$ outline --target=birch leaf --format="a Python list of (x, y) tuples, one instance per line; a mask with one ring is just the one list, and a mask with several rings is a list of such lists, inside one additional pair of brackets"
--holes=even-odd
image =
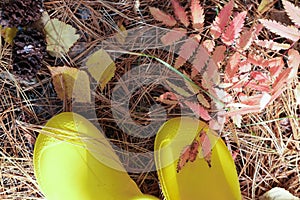
[(103, 90), (106, 85), (111, 79), (115, 74), (116, 67), (114, 62), (104, 49), (100, 49), (92, 54), (88, 59), (86, 63), (86, 65), (91, 76), (100, 84), (101, 90)]
[(50, 19), (46, 24), (44, 28), (46, 36), (47, 46), (47, 51), (48, 49), (50, 55), (57, 57), (61, 57), (66, 54), (69, 50), (79, 38), (79, 34), (76, 34), (76, 29), (69, 25), (57, 19)]

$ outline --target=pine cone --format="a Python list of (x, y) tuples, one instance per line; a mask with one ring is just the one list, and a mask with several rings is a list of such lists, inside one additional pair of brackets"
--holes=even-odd
[(14, 39), (13, 54), (13, 72), (18, 75), (26, 79), (30, 79), (35, 76), (38, 71), (41, 67), (41, 63), (43, 59), (46, 54), (46, 44), (45, 39), (43, 33), (33, 29), (29, 28), (25, 30), (20, 30)]
[(2, 4), (2, 8), (0, 11), (0, 24), (4, 27), (11, 27), (26, 26), (35, 22), (41, 18), (43, 10), (43, 0), (12, 0), (8, 3), (4, 3)]

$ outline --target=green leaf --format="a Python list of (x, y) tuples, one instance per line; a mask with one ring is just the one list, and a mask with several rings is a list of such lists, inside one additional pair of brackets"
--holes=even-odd
[(106, 51), (102, 49), (100, 49), (91, 55), (88, 59), (86, 63), (86, 65), (91, 76), (100, 84), (101, 90), (103, 90), (106, 85), (111, 79), (115, 74), (116, 67), (114, 62)]

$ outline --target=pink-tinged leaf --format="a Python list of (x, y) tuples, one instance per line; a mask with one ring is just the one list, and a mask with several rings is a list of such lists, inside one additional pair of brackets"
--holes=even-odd
[(278, 43), (271, 40), (255, 40), (255, 43), (260, 46), (262, 47), (276, 51), (289, 49), (290, 48), (290, 44), (282, 43)]
[(289, 68), (293, 68), (292, 69), (291, 73), (290, 73), (288, 78), (289, 80), (294, 78), (297, 77), (297, 73), (299, 68), (300, 62), (300, 56), (298, 51), (293, 49), (290, 49), (288, 52), (288, 64)]
[(250, 29), (251, 30), (246, 31), (242, 34), (241, 35), (237, 42), (237, 48), (242, 50), (244, 51), (248, 49), (251, 45), (255, 39), (256, 39), (263, 27), (263, 25), (262, 24), (258, 24)]
[(241, 31), (244, 25), (246, 14), (247, 16), (247, 11), (245, 11), (240, 13), (235, 17), (234, 18), (230, 24), (226, 29), (225, 33), (224, 34), (223, 33), (221, 38), (223, 42), (227, 45), (231, 45), (233, 44), (235, 39), (238, 38)]
[(300, 27), (300, 8), (298, 7), (286, 0), (282, 0), (282, 2), (284, 6), (285, 10), (287, 13), (290, 19), (299, 27)]
[(226, 27), (228, 23), (229, 22), (233, 7), (234, 3), (233, 0), (232, 0), (227, 4), (225, 5), (213, 22), (212, 26), (210, 30), (210, 32), (214, 39), (216, 39), (220, 37), (223, 32), (224, 32)]
[(269, 66), (269, 70), (270, 74), (271, 77), (275, 77), (276, 78), (279, 74), (283, 68), (284, 66), (284, 62), (282, 57), (275, 57), (277, 58), (273, 58), (265, 61), (264, 64), (264, 65)]
[(270, 83), (270, 77), (264, 73), (259, 71), (253, 71), (250, 73), (250, 77), (255, 80), (259, 83)]
[(212, 58), (216, 64), (217, 64), (220, 69), (221, 65), (221, 64), (225, 57), (224, 52), (225, 54), (226, 48), (224, 45), (219, 45), (221, 46), (217, 46), (214, 51), (212, 57)]
[(240, 62), (239, 65), (239, 72), (241, 73), (245, 73), (251, 71), (252, 67), (251, 63), (249, 62), (247, 61), (249, 60), (244, 60)]
[(211, 167), (211, 163), (212, 149), (213, 148), (208, 136), (206, 132), (202, 130), (200, 133), (199, 137), (200, 139), (200, 144), (202, 148), (201, 147), (202, 151), (202, 154), (209, 167)]
[(206, 109), (203, 107), (197, 102), (195, 102), (185, 101), (184, 103), (192, 110), (197, 117), (200, 117), (204, 120), (208, 121), (212, 118), (211, 117)]
[(180, 67), (192, 56), (194, 52), (197, 48), (199, 45), (199, 44), (196, 39), (192, 38), (189, 38), (181, 47), (179, 53), (179, 57), (176, 59), (175, 64), (175, 68), (179, 68)]
[(155, 99), (158, 101), (162, 103), (164, 103), (170, 105), (175, 105), (180, 102), (178, 100), (180, 99), (177, 95), (172, 92), (167, 92), (161, 95), (157, 98)]
[(185, 36), (187, 32), (186, 29), (179, 28), (175, 28), (171, 30), (163, 36), (161, 38), (162, 43), (165, 45), (169, 45), (173, 44), (181, 39)]
[(288, 68), (286, 69), (280, 73), (278, 77), (276, 79), (273, 84), (273, 93), (275, 93), (277, 91), (281, 91), (282, 89), (286, 84), (288, 80), (288, 78), (292, 70), (292, 68)]
[(204, 46), (206, 50), (211, 53), (214, 49), (215, 45), (215, 44), (214, 40), (205, 40), (204, 42), (203, 40), (202, 46), (203, 44), (203, 48)]
[(241, 128), (242, 119), (242, 115), (238, 114), (237, 115), (231, 116), (233, 123), (238, 127), (236, 128)]
[(241, 99), (241, 103), (252, 106), (256, 106), (259, 105), (261, 110), (265, 108), (268, 104), (271, 98), (271, 95), (267, 93), (263, 92), (265, 93), (255, 95), (253, 96), (248, 97), (248, 96), (245, 97)]
[(185, 11), (185, 10), (180, 4), (177, 0), (171, 0), (172, 5), (174, 10), (175, 15), (182, 24), (186, 27), (190, 26), (189, 25), (189, 20)]
[(270, 85), (268, 84), (259, 84), (252, 81), (246, 84), (247, 89), (248, 88), (252, 88), (250, 89), (255, 90), (263, 92), (270, 92), (271, 90)]
[(224, 90), (216, 88), (215, 87), (215, 92), (219, 100), (220, 100), (225, 103), (229, 103), (232, 102), (233, 98), (231, 95)]
[(199, 0), (192, 0), (191, 3), (190, 9), (191, 9), (192, 20), (193, 28), (197, 30), (201, 30), (204, 24), (204, 18), (205, 18), (204, 14), (204, 10), (202, 6), (200, 4)]
[(161, 22), (167, 26), (173, 26), (177, 23), (175, 19), (170, 15), (164, 12), (157, 8), (153, 7), (149, 7), (150, 12), (151, 14), (156, 20)]
[(193, 64), (192, 77), (199, 73), (201, 73), (202, 70), (204, 66), (206, 66), (207, 63), (209, 59), (209, 55), (206, 49), (201, 45), (199, 45), (199, 46), (196, 53), (195, 57), (192, 63)]
[(247, 61), (252, 64), (258, 66), (266, 67), (268, 66), (264, 66), (264, 61), (266, 60), (262, 57), (258, 55), (254, 54), (255, 55), (249, 54), (247, 58)]
[[(191, 152), (191, 145), (188, 145), (188, 146), (184, 148), (179, 158), (177, 166), (177, 173), (179, 173), (185, 165), (186, 163), (190, 161), (190, 157), (192, 157)], [(197, 144), (199, 147), (199, 143), (195, 143), (197, 142), (196, 140), (194, 144), (194, 140), (192, 144), (195, 145)]]
[(280, 36), (291, 40), (295, 42), (299, 40), (300, 38), (300, 32), (296, 27), (292, 26), (286, 26), (278, 22), (270, 20), (262, 19), (258, 20), (269, 30), (274, 33), (280, 35)]
[(296, 98), (296, 104), (299, 105), (300, 103), (300, 85), (298, 84), (294, 90), (295, 100)]
[(229, 58), (229, 61), (226, 66), (225, 71), (226, 78), (229, 79), (233, 78), (236, 73), (237, 71), (238, 73), (239, 65), (240, 61), (241, 63), (241, 58), (240, 53), (236, 52)]

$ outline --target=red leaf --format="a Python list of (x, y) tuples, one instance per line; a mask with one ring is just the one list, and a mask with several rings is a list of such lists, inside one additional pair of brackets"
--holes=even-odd
[(202, 149), (202, 154), (205, 160), (208, 164), (209, 167), (211, 167), (211, 163), (212, 149), (213, 148), (208, 136), (205, 131), (202, 130), (200, 133), (199, 138), (200, 138), (200, 142)]
[(152, 15), (156, 20), (161, 22), (167, 26), (173, 26), (177, 23), (175, 19), (171, 16), (169, 15), (157, 8), (151, 7), (149, 7), (150, 12)]
[(176, 105), (178, 103), (178, 99), (180, 99), (180, 97), (179, 97), (175, 94), (172, 92), (165, 92), (165, 93), (161, 95), (157, 98), (156, 99), (157, 101), (170, 105)]
[(239, 37), (239, 33), (240, 33), (244, 25), (245, 19), (247, 12), (248, 11), (245, 11), (240, 13), (235, 17), (234, 18), (230, 24), (226, 29), (225, 33), (224, 34), (223, 33), (221, 38), (224, 43), (228, 45), (232, 45), (235, 39)]
[(263, 24), (259, 24), (251, 28), (251, 30), (246, 31), (242, 34), (241, 35), (237, 42), (237, 47), (242, 50), (246, 50), (250, 47), (252, 43), (257, 37), (263, 26), (261, 25)]
[(226, 50), (226, 47), (223, 45), (219, 46), (217, 46), (214, 51), (212, 57), (212, 58), (214, 61), (218, 66), (219, 67), (220, 67), (220, 63), (224, 60), (225, 56), (224, 54)]
[(227, 4), (225, 5), (213, 22), (212, 26), (210, 30), (210, 32), (214, 39), (215, 39), (219, 38), (221, 34), (225, 31), (225, 28), (229, 21), (232, 11), (234, 2), (232, 0)]
[(279, 75), (276, 79), (273, 84), (273, 91), (277, 91), (282, 89), (286, 84), (291, 71), (292, 71), (292, 68), (288, 68), (281, 73)]
[(240, 53), (236, 52), (229, 58), (229, 61), (226, 66), (225, 70), (225, 74), (227, 79), (232, 79), (235, 75), (239, 68), (239, 64), (241, 61)]
[(255, 40), (255, 43), (260, 46), (262, 47), (276, 51), (289, 49), (290, 48), (290, 44), (282, 43), (278, 43), (271, 40)]
[(286, 0), (282, 0), (282, 2), (284, 6), (285, 10), (287, 13), (290, 19), (299, 27), (300, 27), (300, 8), (298, 7)]
[(197, 102), (198, 103), (187, 101), (183, 102), (193, 111), (196, 116), (200, 117), (205, 120), (208, 121), (212, 118), (211, 117), (206, 109), (203, 107)]
[(175, 15), (184, 26), (187, 27), (189, 26), (189, 20), (186, 14), (185, 10), (180, 4), (177, 0), (171, 0), (172, 6), (173, 6)]
[(181, 39), (185, 36), (187, 31), (186, 30), (186, 29), (179, 28), (175, 28), (171, 30), (163, 36), (161, 38), (162, 43), (165, 45), (169, 45), (173, 44), (177, 41)]
[(284, 66), (283, 58), (281, 57), (275, 57), (277, 58), (273, 58), (269, 60), (266, 60), (264, 63), (264, 65), (269, 66), (269, 70), (271, 78), (272, 77), (277, 77), (283, 68)]
[(195, 51), (199, 44), (195, 38), (189, 38), (181, 47), (179, 53), (179, 57), (176, 59), (175, 64), (175, 68), (178, 68), (182, 66), (192, 55), (194, 51)]
[(189, 160), (190, 162), (190, 145), (188, 145), (182, 152), (179, 158), (177, 166), (177, 172), (178, 174)]
[(204, 14), (204, 10), (202, 6), (200, 4), (199, 0), (192, 0), (191, 3), (190, 9), (191, 9), (192, 20), (193, 28), (197, 30), (201, 30), (203, 26), (204, 22), (204, 18), (205, 18)]
[(295, 42), (299, 40), (300, 38), (300, 32), (296, 27), (292, 26), (287, 26), (283, 25), (280, 23), (275, 21), (263, 19), (258, 20), (268, 29), (272, 32), (286, 38), (291, 40)]
[(265, 92), (270, 92), (271, 90), (270, 85), (268, 84), (259, 84), (252, 81), (250, 82), (249, 82), (246, 84), (247, 88), (250, 88), (254, 90)]
[(209, 55), (206, 49), (201, 45), (199, 45), (199, 46), (196, 53), (195, 57), (192, 63), (193, 64), (193, 68), (192, 77), (195, 74), (201, 73), (202, 70), (205, 65), (206, 67), (207, 62), (209, 59)]

